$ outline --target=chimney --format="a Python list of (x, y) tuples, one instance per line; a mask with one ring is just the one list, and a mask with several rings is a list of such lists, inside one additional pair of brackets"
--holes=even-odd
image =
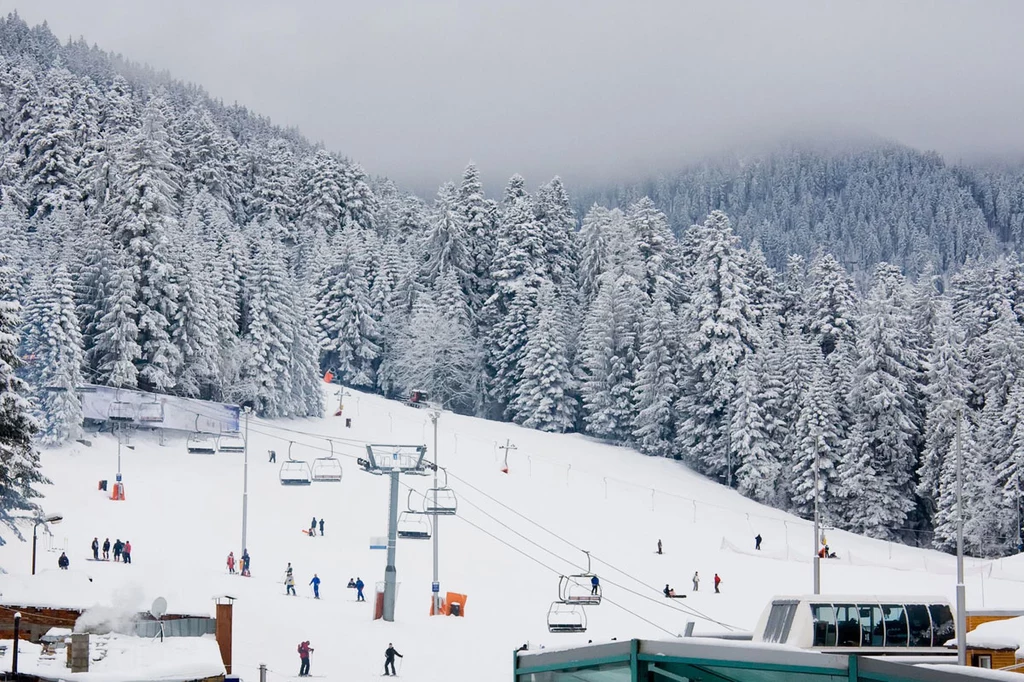
[(75, 633), (71, 635), (70, 660), (71, 673), (89, 672), (89, 649), (90, 635), (82, 633)]
[(233, 597), (226, 596), (217, 598), (216, 609), (216, 625), (215, 636), (218, 643), (223, 663), (227, 674), (232, 674), (232, 641)]

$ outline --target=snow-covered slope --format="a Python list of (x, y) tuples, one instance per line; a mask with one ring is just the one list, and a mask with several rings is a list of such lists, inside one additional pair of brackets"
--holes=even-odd
[[(381, 672), (384, 650), (391, 641), (404, 656), (402, 675), (422, 680), (498, 679), (510, 673), (511, 651), (522, 644), (556, 646), (610, 638), (661, 637), (682, 633), (688, 620), (697, 620), (697, 632), (751, 628), (772, 594), (810, 592), (812, 531), (805, 521), (753, 503), (669, 460), (652, 458), (575, 435), (553, 435), (446, 413), (439, 420), (439, 457), (459, 498), (459, 514), (440, 519), (441, 590), (468, 593), (465, 618), (430, 618), (431, 542), (399, 540), (397, 565), (400, 584), (395, 624), (371, 620), (373, 583), (383, 579), (385, 552), (369, 549), (369, 538), (386, 533), (387, 482), (356, 467), (366, 442), (433, 444), (428, 413), (354, 391), (344, 406), (352, 428), (339, 419), (250, 422), (248, 547), (252, 557), (252, 578), (227, 575), (225, 559), (230, 550), (241, 556), (242, 454), (189, 455), (182, 437), (160, 445), (155, 434), (137, 433), (122, 454), (127, 501), (114, 503), (96, 489), (98, 479), (114, 479), (117, 441), (107, 434), (94, 437), (93, 444), (43, 452), (45, 472), (54, 483), (45, 489), (44, 510), (64, 514), (64, 523), (53, 527), (55, 547), (67, 542), (72, 571), (57, 572), (55, 554), (40, 541), (41, 591), (27, 579), (31, 542), (0, 546), (0, 588), (5, 600), (49, 594), (57, 602), (88, 574), (97, 590), (91, 599), (130, 609), (146, 610), (155, 595), (166, 596), (171, 611), (212, 610), (214, 595), (235, 595), (234, 671), (252, 681), (261, 661), (280, 679), (298, 672), (297, 643), (309, 639), (314, 649), (311, 672), (340, 680), (365, 679)], [(823, 591), (954, 595), (953, 557), (828, 531), (829, 543), (841, 558), (823, 563)], [(593, 570), (601, 577), (606, 603), (586, 609), (590, 628), (585, 634), (548, 634), (545, 614), (557, 595), (558, 575), (585, 566), (584, 548), (593, 554)], [(968, 589), (969, 605), (1018, 606), (1024, 563), (1007, 561), (970, 563)], [(343, 482), (281, 487), (277, 473), (292, 440), (292, 456), (308, 460), (328, 454), (327, 436), (337, 439), (334, 448), (344, 467)], [(133, 565), (86, 562), (93, 536), (132, 541)], [(368, 584), (368, 603), (358, 603), (344, 584), (357, 575)], [(288, 561), (294, 566), (300, 597), (284, 596), (283, 574)], [(325, 537), (309, 537), (302, 532), (314, 517), (325, 518)], [(666, 582), (689, 598), (669, 601), (660, 596)], [(315, 571), (322, 580), (320, 601), (314, 601), (308, 583)], [(501, 472), (505, 439), (512, 439), (508, 474)], [(404, 482), (423, 492), (430, 478), (406, 477)], [(690, 579), (696, 570), (702, 577), (700, 592), (692, 594)], [(713, 594), (712, 579), (716, 571), (723, 580), (721, 594)], [(764, 537), (762, 552), (753, 551), (753, 536)], [(278, 451), (278, 464), (267, 463), (267, 449)], [(666, 553), (654, 553), (659, 538)]]

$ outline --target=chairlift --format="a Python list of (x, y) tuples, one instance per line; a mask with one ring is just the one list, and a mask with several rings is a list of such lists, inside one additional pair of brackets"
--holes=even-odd
[(164, 418), (164, 405), (155, 395), (139, 404), (138, 419), (140, 422), (151, 423), (156, 423), (163, 422)]
[(279, 472), (279, 477), (281, 485), (310, 485), (312, 481), (312, 476), (310, 468), (306, 461), (292, 459), (291, 451), (293, 442), (289, 442), (289, 447), (288, 458), (282, 465)]
[(426, 514), (413, 509), (411, 496), (416, 492), (410, 488), (407, 505), (408, 509), (400, 513), (397, 524), (397, 534), (399, 538), (412, 539), (431, 539), (431, 525)]
[(571, 575), (561, 576), (559, 583), (559, 599), (566, 603), (595, 606), (600, 605), (602, 596), (600, 583), (596, 587), (596, 594), (591, 580), (596, 576), (591, 571), (591, 562), (589, 552), (585, 551), (587, 558), (587, 571)]
[(108, 420), (118, 424), (134, 423), (136, 420), (136, 411), (133, 403), (119, 400), (119, 395), (120, 389), (115, 390), (115, 397), (108, 407)]
[(212, 434), (204, 433), (199, 430), (199, 416), (197, 413), (195, 421), (195, 430), (187, 438), (186, 446), (189, 453), (200, 454), (215, 454), (217, 451), (217, 444), (216, 439)]
[(433, 515), (455, 515), (457, 512), (457, 499), (453, 490), (448, 486), (446, 470), (442, 469), (444, 476), (444, 482), (442, 486), (428, 489), (424, 495), (423, 502), (423, 513)]
[(340, 461), (335, 458), (333, 448), (333, 441), (328, 439), (331, 452), (330, 456), (326, 457), (321, 457), (314, 459), (311, 471), (313, 481), (341, 482), (343, 475), (343, 471)]
[(556, 601), (551, 603), (547, 617), (548, 630), (552, 633), (581, 633), (586, 632), (587, 626), (586, 614), (584, 608), (578, 604)]
[(234, 453), (243, 453), (246, 449), (246, 442), (243, 436), (238, 432), (229, 432), (220, 434), (217, 443), (217, 448), (219, 452)]

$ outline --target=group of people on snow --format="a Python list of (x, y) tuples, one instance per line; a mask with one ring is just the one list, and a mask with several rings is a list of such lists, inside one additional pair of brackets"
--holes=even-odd
[[(298, 676), (303, 677), (310, 676), (310, 655), (315, 649), (310, 646), (309, 640), (300, 643), (297, 648), (297, 652), (300, 658), (300, 669)], [(394, 648), (393, 643), (389, 643), (388, 647), (385, 651), (385, 661), (384, 676), (397, 676), (395, 665), (395, 658), (405, 658)]]
[[(663, 590), (663, 595), (668, 598), (685, 598), (686, 594), (678, 594), (667, 582)], [(692, 578), (693, 592), (699, 591), (700, 577), (696, 570)], [(715, 572), (714, 579), (714, 590), (716, 594), (720, 592), (720, 585), (722, 581), (719, 575)], [(663, 554), (663, 548), (662, 541), (658, 538), (656, 554)], [(760, 550), (760, 545), (761, 539), (759, 534), (755, 539), (756, 541), (756, 548)]]
[(354, 579), (350, 578), (347, 587), (348, 588), (357, 590), (356, 602), (365, 602), (365, 598), (363, 592), (365, 585), (363, 581), (358, 576)]
[[(242, 556), (238, 562), (238, 572), (243, 576), (250, 577), (249, 567), (250, 557), (247, 549), (243, 551)], [(232, 550), (227, 557), (227, 567), (230, 574), (236, 574), (236, 560)]]
[[(113, 548), (115, 562), (122, 562), (130, 565), (132, 548), (130, 541), (123, 542), (117, 538), (112, 546), (109, 537), (105, 539), (101, 546), (98, 540), (98, 537), (94, 537), (91, 546), (93, 556), (93, 560), (97, 561), (101, 560), (106, 561), (110, 561), (110, 550)], [(102, 560), (99, 554), (102, 549)]]
[(308, 533), (309, 537), (313, 537), (317, 535), (317, 529), (319, 526), (319, 533), (322, 537), (324, 534), (324, 519), (322, 518), (318, 521), (315, 515), (312, 519)]

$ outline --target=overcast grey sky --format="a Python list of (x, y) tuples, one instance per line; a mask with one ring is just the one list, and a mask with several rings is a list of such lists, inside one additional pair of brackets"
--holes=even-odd
[(952, 158), (1024, 155), (1024, 0), (828, 1), (617, 0), (362, 0), (0, 0), (4, 13), (16, 9), (29, 24), (46, 20), (59, 37), (77, 36), (205, 87), (214, 97), (240, 103), (360, 161), (372, 173), (387, 174), (408, 187), (421, 189), (458, 176), (466, 161), (473, 158), (492, 182), (521, 171), (533, 186), (558, 173), (574, 184), (602, 175), (625, 175), (678, 163), (696, 154), (812, 130), (875, 134), (944, 153)]

